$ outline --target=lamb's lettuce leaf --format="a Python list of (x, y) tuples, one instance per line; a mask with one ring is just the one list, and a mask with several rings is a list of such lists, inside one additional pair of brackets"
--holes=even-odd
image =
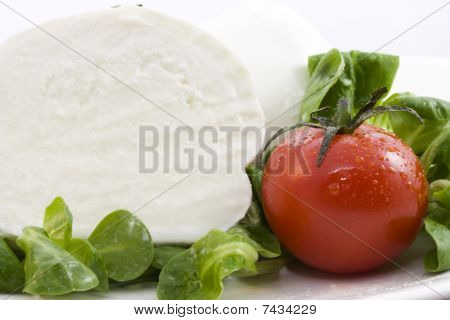
[(171, 259), (163, 268), (160, 275), (157, 293), (159, 299), (217, 299), (221, 294), (223, 290), (223, 285), (222, 280), (227, 276), (239, 270), (244, 269), (256, 272), (255, 264), (258, 259), (258, 253), (247, 241), (245, 237), (239, 234), (229, 234), (225, 232), (217, 230), (212, 230), (203, 238), (197, 241), (192, 247)]
[(155, 247), (154, 254), (154, 258), (151, 266), (157, 269), (162, 269), (172, 258), (181, 253), (187, 250), (187, 248), (181, 246), (167, 245), (162, 245), (164, 246), (159, 246)]
[(0, 237), (0, 292), (13, 293), (20, 293), (25, 282), (25, 278), (23, 265), (16, 255), (13, 251), (4, 240), (4, 239)]
[(23, 230), (23, 234), (17, 239), (18, 246), (24, 251), (26, 256), (24, 268), (25, 272), (25, 283), (24, 292), (39, 295), (60, 295), (69, 293), (75, 291), (85, 291), (98, 287), (99, 281), (94, 272), (61, 247), (50, 240), (46, 233), (43, 229), (35, 227), (27, 227)]
[[(23, 261), (25, 257), (25, 254), (20, 248), (17, 244), (16, 239), (17, 241), (17, 236), (7, 235), (9, 236), (3, 236), (3, 239), (8, 246), (13, 252), (20, 261)], [(2, 238), (2, 235), (0, 235), (0, 238)]]
[[(321, 101), (317, 100), (317, 104), (312, 111), (314, 111), (321, 107), (329, 106), (334, 107), (339, 99), (342, 97), (349, 97), (353, 98), (355, 93), (355, 75), (352, 58), (349, 52), (340, 52), (344, 67), (340, 73), (336, 73), (337, 79), (329, 88), (324, 90), (325, 95)], [(325, 55), (321, 53), (320, 55), (310, 56), (308, 62), (308, 67), (311, 77), (311, 82), (315, 81), (314, 73), (323, 73), (317, 67)], [(351, 110), (353, 109), (352, 105), (354, 101), (351, 98), (349, 101)], [(331, 116), (332, 110), (322, 115)]]
[(76, 238), (71, 240), (67, 250), (77, 259), (92, 270), (96, 275), (99, 281), (99, 285), (94, 289), (103, 292), (107, 292), (109, 288), (107, 271), (103, 259), (97, 252), (95, 248), (86, 240)]
[(249, 244), (251, 244), (256, 251), (263, 257), (270, 258), (278, 257), (281, 253), (281, 249), (279, 241), (262, 221), (262, 209), (257, 201), (253, 200), (250, 207), (247, 212), (245, 217), (235, 226), (228, 230), (228, 234), (239, 234), (243, 236)]
[(435, 98), (429, 97), (421, 97), (415, 96), (409, 93), (402, 93), (393, 95), (386, 100), (384, 104), (406, 106), (413, 109), (425, 120), (422, 126), (412, 116), (407, 113), (392, 113), (389, 115), (391, 124), (394, 132), (413, 149), (414, 152), (420, 156), (427, 178), (430, 182), (440, 179), (450, 179), (450, 102)]
[(150, 266), (153, 260), (154, 254), (154, 248), (151, 236), (144, 223), (134, 215), (127, 211), (123, 210), (119, 210), (113, 212), (108, 215), (99, 223), (90, 236), (88, 240), (95, 248), (104, 261), (109, 278), (118, 281), (127, 281), (135, 279), (142, 275)]
[(338, 80), (344, 69), (345, 64), (344, 59), (338, 49), (332, 49), (322, 56), (313, 70), (310, 69), (310, 80), (308, 83), (304, 96), (300, 105), (300, 121), (309, 121), (311, 112), (317, 110), (328, 92)]
[(266, 259), (260, 259), (255, 263), (256, 271), (242, 270), (233, 273), (233, 276), (237, 277), (242, 278), (254, 277), (256, 275), (275, 274), (279, 272), (287, 263), (292, 257), (287, 254), (276, 258)]
[[(105, 217), (96, 227), (89, 240), (79, 239), (72, 239), (72, 216), (68, 207), (62, 198), (58, 197), (46, 209), (43, 226), (45, 228), (31, 227), (24, 228), (22, 235), (16, 239), (17, 251), (24, 255), (24, 264), (20, 261), (5, 241), (0, 238), (0, 290), (9, 291), (19, 288), (24, 285), (24, 292), (41, 295), (60, 295), (76, 291), (84, 291), (94, 289), (101, 291), (107, 291), (109, 287), (109, 278), (119, 282), (129, 282), (138, 278), (149, 272), (154, 279), (158, 269), (151, 267), (154, 251), (153, 244), (150, 234), (145, 226), (137, 217), (125, 210), (118, 210)], [(167, 250), (160, 251), (159, 260), (160, 267), (180, 251), (172, 247), (169, 253)], [(22, 272), (22, 281), (19, 273)]]
[(440, 135), (444, 128), (450, 128), (450, 102), (435, 98), (415, 96), (410, 93), (396, 93), (389, 97), (383, 104), (392, 105), (406, 106), (416, 111), (423, 119), (423, 125), (419, 124), (415, 117), (405, 112), (395, 112), (389, 114), (391, 124), (394, 131), (397, 135), (411, 147), (416, 154), (421, 154), (426, 151), (432, 141)]
[(430, 185), (431, 197), (428, 210), (428, 214), (425, 220), (425, 231), (431, 236), (435, 243), (436, 247), (425, 256), (424, 262), (426, 270), (430, 272), (437, 272), (450, 270), (450, 180), (437, 180)]
[[(382, 87), (391, 88), (394, 79), (399, 65), (399, 58), (396, 56), (378, 53), (370, 53), (353, 50), (349, 52), (339, 52), (344, 68), (340, 69), (324, 68), (319, 68), (323, 63), (327, 61), (329, 53), (310, 56), (308, 62), (308, 68), (311, 78), (306, 91), (304, 101), (301, 106), (301, 121), (305, 121), (309, 120), (309, 116), (312, 112), (325, 107), (329, 107), (328, 111), (321, 111), (321, 116), (329, 116), (335, 113), (338, 102), (340, 98), (349, 98), (349, 108), (353, 115), (357, 113), (370, 97), (372, 92)], [(388, 130), (391, 130), (388, 115), (381, 115), (368, 120), (373, 124)], [(322, 88), (321, 94), (314, 94), (315, 99), (308, 99), (308, 88), (318, 87)], [(326, 77), (334, 79), (331, 75), (332, 72), (338, 80), (328, 81), (322, 80)], [(324, 85), (324, 83), (333, 83), (329, 87)]]
[(117, 281), (110, 279), (110, 280), (109, 284), (110, 288), (120, 287), (124, 287), (129, 285), (147, 283), (158, 283), (159, 274), (160, 270), (152, 266), (150, 266), (142, 275), (135, 279), (126, 281)]
[(262, 196), (261, 192), (262, 186), (263, 170), (259, 168), (253, 164), (249, 164), (246, 168), (246, 172), (248, 176), (252, 186), (253, 197), (259, 202), (262, 203)]
[(428, 181), (431, 182), (440, 179), (450, 179), (450, 127), (448, 128), (444, 128), (438, 136), (434, 140), (430, 142), (429, 146), (420, 158), (425, 170)]
[(372, 92), (382, 87), (385, 87), (390, 90), (398, 69), (399, 63), (399, 58), (398, 56), (379, 53), (365, 52), (354, 50), (350, 52), (352, 59), (355, 76), (355, 84), (354, 107), (353, 111), (356, 112), (366, 103), (370, 97)]
[(228, 232), (232, 234), (235, 233), (240, 234), (247, 238), (247, 240), (258, 252), (262, 256), (268, 258), (278, 257), (281, 253), (281, 248), (278, 240), (269, 229), (267, 222), (266, 222), (262, 206), (262, 192), (261, 194), (263, 172), (261, 169), (252, 164), (247, 166), (246, 171), (249, 177), (252, 186), (253, 196), (251, 204), (244, 217), (238, 224), (231, 228)]
[(53, 201), (46, 209), (44, 217), (43, 227), (46, 232), (51, 240), (57, 244), (64, 248), (68, 248), (72, 235), (72, 215), (68, 207), (64, 201), (61, 197), (56, 197)]

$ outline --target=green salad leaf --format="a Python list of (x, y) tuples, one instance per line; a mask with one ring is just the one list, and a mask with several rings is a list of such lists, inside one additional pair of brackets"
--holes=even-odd
[(65, 250), (50, 240), (46, 233), (43, 229), (35, 227), (27, 227), (23, 230), (23, 234), (16, 240), (18, 245), (26, 254), (24, 269), (25, 269), (25, 283), (24, 292), (39, 295), (60, 295), (69, 293), (75, 291), (85, 291), (98, 287), (99, 281), (95, 273)]
[(121, 287), (122, 287), (130, 285), (146, 283), (158, 283), (158, 279), (160, 270), (152, 266), (145, 271), (142, 275), (135, 279), (126, 281), (120, 281), (110, 280), (109, 284), (110, 288)]
[(416, 154), (422, 154), (428, 147), (430, 143), (441, 133), (444, 128), (450, 128), (450, 102), (434, 98), (415, 96), (410, 93), (397, 93), (390, 96), (384, 103), (388, 105), (393, 105), (406, 106), (413, 109), (422, 117), (424, 121), (423, 125), (419, 125), (416, 119), (408, 113), (390, 113), (389, 115), (391, 124), (395, 133), (412, 148)]
[(249, 164), (246, 168), (246, 172), (250, 180), (252, 187), (253, 196), (257, 199), (256, 200), (262, 203), (262, 197), (261, 190), (262, 186), (263, 170), (259, 168), (253, 164)]
[(181, 253), (187, 250), (187, 248), (181, 246), (165, 245), (163, 246), (159, 246), (155, 247), (154, 254), (154, 258), (151, 266), (157, 269), (162, 269), (172, 258)]
[[(353, 62), (350, 53), (344, 52), (340, 52), (343, 60), (344, 67), (342, 71), (339, 75), (337, 81), (327, 90), (325, 95), (321, 101), (318, 101), (318, 105), (311, 111), (314, 111), (320, 107), (330, 106), (334, 106), (341, 97), (354, 97), (355, 91), (355, 74), (353, 66)], [(318, 65), (324, 56), (324, 54), (309, 57), (308, 63), (308, 67), (311, 77), (311, 81), (314, 81), (313, 74), (319, 72), (320, 70), (316, 71)], [(350, 99), (350, 104), (353, 105), (353, 99)], [(326, 115), (331, 116), (331, 113)], [(349, 107), (353, 110), (352, 106)]]
[(261, 207), (257, 201), (253, 200), (250, 207), (247, 212), (245, 217), (235, 226), (228, 230), (228, 234), (239, 234), (244, 237), (249, 244), (262, 256), (268, 258), (273, 258), (278, 257), (281, 253), (281, 249), (279, 241), (263, 223), (262, 216), (263, 215)]
[(355, 94), (353, 99), (354, 101), (354, 112), (359, 111), (362, 106), (366, 103), (371, 95), (371, 93), (380, 88), (385, 87), (390, 90), (397, 72), (399, 64), (399, 58), (398, 56), (379, 53), (365, 52), (354, 50), (350, 52), (355, 72)]
[(437, 272), (450, 270), (450, 180), (437, 180), (430, 185), (431, 197), (428, 210), (428, 214), (425, 220), (425, 231), (431, 236), (437, 246), (426, 255), (424, 261), (425, 269), (430, 272)]
[(262, 206), (262, 196), (261, 192), (262, 184), (263, 170), (250, 163), (246, 168), (246, 172), (249, 177), (252, 186), (253, 196), (251, 204), (246, 213), (246, 216), (236, 225), (227, 231), (231, 234), (240, 234), (248, 239), (247, 240), (258, 252), (262, 256), (268, 258), (278, 257), (281, 253), (281, 247), (278, 240), (269, 229), (267, 222), (266, 222)]
[[(394, 79), (399, 65), (399, 60), (398, 56), (376, 53), (363, 52), (354, 50), (349, 52), (340, 52), (336, 49), (334, 49), (325, 54), (310, 56), (308, 60), (308, 68), (311, 78), (305, 93), (305, 97), (309, 97), (308, 88), (313, 88), (317, 87), (321, 88), (321, 92), (314, 95), (315, 98), (311, 100), (306, 98), (304, 103), (301, 104), (301, 121), (308, 121), (310, 113), (321, 108), (330, 107), (328, 116), (334, 112), (340, 98), (349, 98), (350, 102), (349, 107), (353, 115), (357, 113), (370, 97), (372, 92), (382, 87), (391, 88)], [(340, 54), (343, 67), (339, 68), (324, 68), (321, 66), (331, 58), (328, 55), (333, 51), (335, 55)], [(369, 121), (386, 129), (390, 129), (387, 115), (380, 115)], [(333, 79), (333, 81), (326, 81), (325, 78)], [(326, 87), (325, 82), (332, 85)]]
[(0, 292), (13, 293), (17, 292), (21, 292), (25, 282), (25, 278), (23, 265), (19, 259), (4, 240), (4, 239), (0, 237)]
[(390, 96), (384, 104), (406, 106), (414, 110), (422, 117), (424, 121), (423, 125), (419, 125), (417, 121), (410, 115), (406, 113), (392, 113), (389, 115), (391, 124), (394, 132), (414, 150), (420, 157), (429, 182), (440, 179), (450, 179), (450, 102), (435, 98), (415, 96), (410, 93), (400, 93)]
[(96, 250), (89, 241), (75, 238), (71, 240), (69, 245), (67, 249), (71, 255), (81, 262), (93, 271), (96, 275), (99, 281), (98, 285), (95, 289), (99, 291), (106, 292), (109, 290), (109, 286), (108, 277), (105, 265), (102, 257), (98, 254)]
[[(256, 275), (274, 274), (280, 272), (281, 269), (285, 267), (290, 258), (289, 256), (280, 256), (280, 257), (268, 259), (261, 259), (255, 263), (256, 271)], [(251, 270), (240, 270), (232, 274), (233, 276), (241, 278), (255, 277), (255, 271)]]
[(64, 201), (61, 197), (56, 197), (53, 201), (46, 209), (44, 218), (43, 227), (46, 232), (51, 240), (59, 245), (64, 248), (67, 248), (69, 244), (72, 237), (72, 215), (68, 207)]
[[(18, 237), (9, 235), (10, 236), (4, 236), (3, 239), (8, 246), (10, 248), (20, 261), (23, 261), (25, 257), (25, 254), (20, 248), (17, 244), (16, 240), (18, 239), (16, 238)], [(2, 237), (0, 234), (0, 238)]]
[(104, 261), (109, 278), (118, 281), (127, 281), (135, 279), (142, 275), (150, 266), (153, 260), (154, 252), (154, 248), (151, 236), (145, 225), (136, 216), (125, 210), (119, 210), (111, 213), (104, 218), (97, 226), (90, 236), (89, 241), (95, 248)]
[(239, 270), (244, 269), (251, 270), (256, 273), (255, 263), (258, 259), (257, 251), (247, 241), (241, 234), (229, 234), (225, 232), (217, 230), (212, 230), (204, 237), (196, 242), (192, 247), (171, 259), (163, 268), (160, 275), (157, 293), (159, 299), (217, 299), (221, 294), (223, 290), (223, 285), (222, 280), (227, 276)]
[(431, 182), (440, 179), (450, 179), (450, 128), (444, 128), (441, 132), (434, 140), (430, 142), (429, 146), (420, 158), (425, 170), (428, 181)]
[(300, 121), (309, 121), (311, 112), (317, 110), (324, 99), (327, 93), (339, 79), (344, 69), (345, 64), (344, 59), (338, 49), (332, 49), (322, 56), (315, 66), (314, 70), (310, 69), (310, 80), (305, 91), (304, 97), (300, 105)]

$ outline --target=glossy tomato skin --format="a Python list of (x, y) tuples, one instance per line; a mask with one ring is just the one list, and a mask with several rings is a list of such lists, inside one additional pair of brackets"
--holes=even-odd
[(379, 266), (403, 252), (412, 242), (420, 229), (427, 205), (427, 183), (421, 164), (411, 149), (394, 135), (369, 125), (362, 125), (352, 134), (336, 135), (321, 166), (316, 166), (317, 157), (323, 137), (323, 130), (303, 127), (291, 133), (286, 140), (275, 148), (270, 157), (266, 166), (262, 183), (262, 192), (264, 211), (270, 226), (277, 237), (290, 252), (306, 264), (325, 271), (340, 273), (363, 272)]

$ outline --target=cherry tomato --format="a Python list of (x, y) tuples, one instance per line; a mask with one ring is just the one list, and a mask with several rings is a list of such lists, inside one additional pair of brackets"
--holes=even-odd
[(420, 229), (427, 205), (427, 182), (419, 160), (410, 148), (394, 135), (372, 126), (363, 124), (352, 134), (338, 134), (334, 139), (321, 165), (317, 168), (316, 161), (324, 134), (324, 130), (303, 127), (294, 131), (280, 144), (272, 152), (265, 168), (262, 184), (262, 193), (264, 210), (269, 224), (276, 236), (289, 251), (306, 264), (325, 271), (340, 273), (349, 273), (367, 271), (383, 264), (403, 252), (412, 242)]

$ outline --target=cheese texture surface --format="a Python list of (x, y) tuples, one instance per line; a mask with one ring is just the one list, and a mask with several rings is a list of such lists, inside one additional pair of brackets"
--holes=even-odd
[[(46, 206), (58, 195), (65, 199), (74, 216), (74, 236), (87, 237), (101, 219), (113, 210), (126, 209), (140, 217), (156, 242), (193, 242), (213, 228), (226, 230), (244, 216), (251, 199), (251, 186), (241, 166), (254, 157), (258, 149), (257, 137), (251, 136), (243, 142), (241, 131), (246, 127), (262, 128), (264, 123), (263, 113), (257, 100), (251, 79), (246, 69), (221, 43), (205, 32), (187, 23), (138, 7), (105, 10), (57, 20), (41, 25), (45, 32), (36, 28), (14, 36), (0, 47), (0, 146), (2, 153), (0, 160), (0, 232), (19, 235), (22, 228), (29, 225), (41, 225)], [(152, 173), (140, 171), (139, 163), (142, 154), (153, 163)], [(233, 145), (228, 148), (229, 134), (218, 130), (223, 126), (238, 128), (232, 135)], [(206, 159), (193, 159), (180, 146), (192, 150)], [(208, 153), (200, 144), (199, 136), (211, 144)], [(200, 133), (205, 127), (216, 132), (217, 136)], [(214, 171), (201, 169), (202, 162), (213, 166)], [(152, 145), (140, 154), (139, 136), (143, 133), (140, 147)], [(176, 130), (188, 132), (180, 135)]]
[(245, 2), (213, 19), (206, 24), (205, 28), (216, 36), (227, 45), (236, 56), (241, 59), (248, 68), (254, 80), (257, 94), (265, 115), (267, 127), (281, 127), (291, 125), (297, 122), (299, 117), (299, 103), (302, 99), (308, 82), (307, 61), (308, 56), (328, 51), (331, 47), (314, 27), (307, 21), (296, 13), (271, 1), (254, 0)]

